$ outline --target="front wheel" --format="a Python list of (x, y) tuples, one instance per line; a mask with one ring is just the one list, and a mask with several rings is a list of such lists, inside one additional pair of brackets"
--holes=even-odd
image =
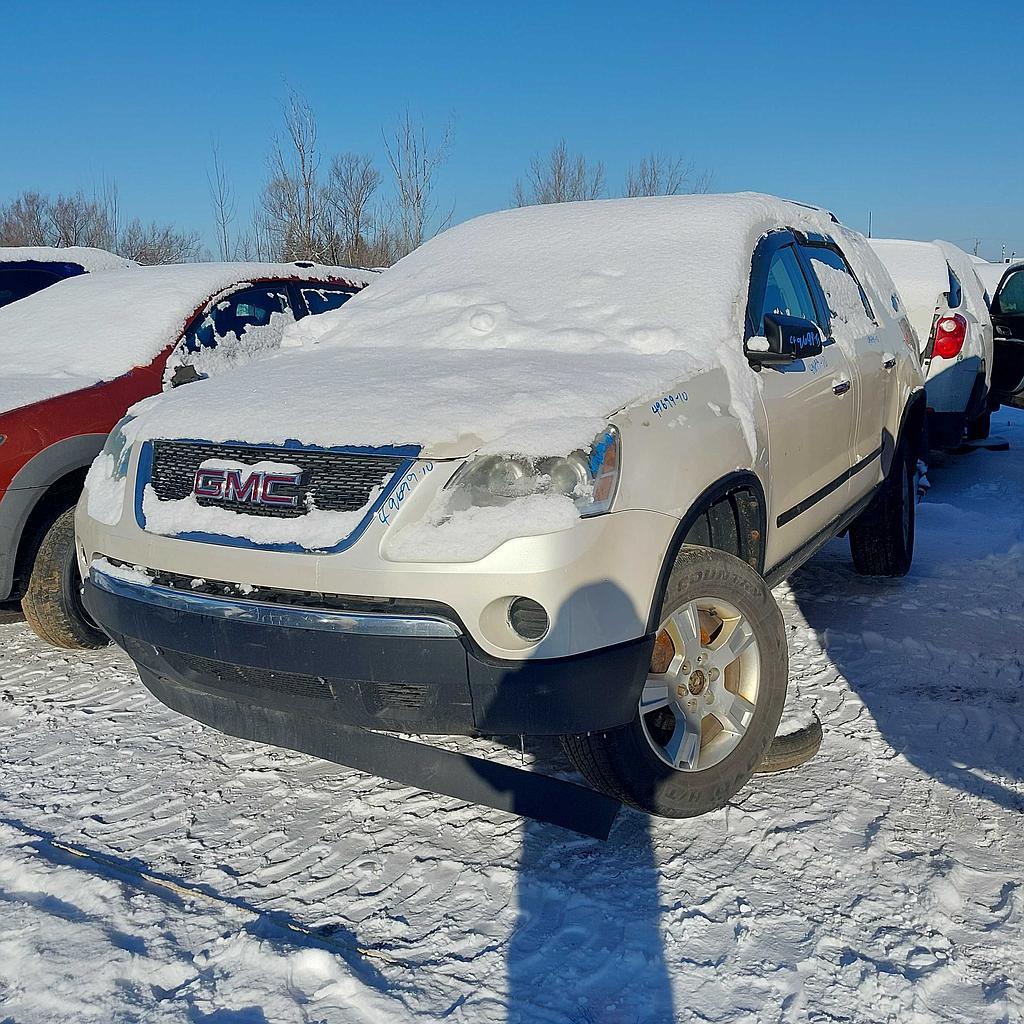
[(774, 737), (782, 715), (788, 678), (788, 657), (784, 621), (765, 581), (746, 563), (723, 551), (684, 545), (676, 559), (663, 602), (650, 668), (633, 722), (618, 729), (563, 738), (570, 759), (592, 785), (614, 797), (650, 813), (675, 818), (700, 815), (723, 806), (750, 780)]
[(849, 533), (851, 552), (855, 569), (860, 575), (898, 577), (909, 573), (913, 558), (916, 518), (916, 506), (915, 461), (905, 439), (897, 447), (888, 476), (869, 505), (850, 526)]
[(47, 531), (37, 552), (27, 590), (22, 601), (22, 612), (37, 636), (56, 646), (69, 649), (96, 649), (110, 644), (109, 638), (96, 626), (84, 608), (81, 595), (81, 578), (75, 551), (74, 507), (62, 514)]

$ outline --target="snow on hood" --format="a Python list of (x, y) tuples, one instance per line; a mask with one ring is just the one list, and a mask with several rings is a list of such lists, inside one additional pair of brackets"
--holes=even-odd
[(361, 286), (377, 276), (371, 272), (319, 265), (301, 269), (291, 264), (201, 263), (138, 268), (75, 276), (0, 308), (0, 413), (116, 378), (137, 366), (146, 365), (177, 338), (187, 318), (208, 299), (239, 283), (264, 278), (299, 277), (312, 280), (341, 278)]
[(90, 273), (110, 270), (130, 268), (140, 266), (134, 261), (95, 247), (76, 246), (60, 247), (38, 246), (0, 247), (0, 262), (22, 262), (29, 261), (45, 263), (74, 263)]
[[(292, 439), (319, 445), (421, 444), (432, 453), (450, 445), (530, 455), (560, 454), (589, 444), (614, 411), (677, 380), (718, 368), (727, 374), (732, 390), (731, 407), (753, 445), (753, 407), (757, 385), (741, 349), (751, 253), (762, 234), (784, 226), (831, 233), (859, 253), (863, 246), (822, 211), (756, 194), (614, 200), (525, 208), (483, 216), (453, 228), (422, 246), (337, 312), (299, 322), (288, 330), (285, 350), (263, 363), (168, 394), (148, 407), (137, 428), (140, 436), (186, 436), (271, 443)], [(868, 252), (868, 277), (885, 274)]]
[(943, 302), (943, 296), (949, 289), (949, 279), (945, 256), (939, 246), (932, 242), (892, 239), (873, 239), (868, 240), (893, 279), (908, 315), (922, 346), (927, 346), (936, 310)]

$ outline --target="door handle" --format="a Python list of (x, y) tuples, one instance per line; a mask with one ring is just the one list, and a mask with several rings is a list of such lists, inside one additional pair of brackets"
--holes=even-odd
[(896, 357), (890, 353), (883, 353), (883, 369), (890, 370), (894, 368), (896, 364)]
[(835, 395), (840, 396), (848, 392), (851, 388), (851, 381), (847, 379), (843, 379), (833, 384), (832, 389)]

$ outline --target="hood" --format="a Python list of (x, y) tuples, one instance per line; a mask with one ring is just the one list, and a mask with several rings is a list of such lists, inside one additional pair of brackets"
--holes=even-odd
[(827, 213), (768, 196), (742, 194), (597, 201), (511, 210), (471, 220), (428, 242), (336, 312), (300, 322), (284, 338), (289, 350), (257, 366), (171, 394), (152, 408), (138, 428), (148, 435), (276, 443), (289, 439), (317, 446), (419, 444), (428, 453), (477, 449), (534, 456), (563, 454), (590, 444), (613, 411), (705, 371), (722, 370), (729, 380), (731, 409), (753, 450), (757, 381), (742, 352), (742, 338), (751, 256), (758, 239), (769, 230), (786, 226), (851, 238)]
[(421, 446), (423, 457), (457, 458), (482, 449), (534, 457), (563, 453), (588, 445), (606, 426), (610, 415), (642, 394), (653, 393), (666, 382), (700, 373), (704, 367), (683, 352), (643, 357), (620, 353), (595, 355), (548, 352), (445, 350), (396, 352), (356, 346), (284, 353), (228, 375), (194, 383), (140, 404), (134, 435), (149, 438), (192, 437), (209, 441), (239, 441), (269, 445), (293, 441), (312, 446)]

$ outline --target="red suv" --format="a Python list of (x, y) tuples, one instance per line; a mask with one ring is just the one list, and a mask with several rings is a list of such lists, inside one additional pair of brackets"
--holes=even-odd
[(280, 344), (285, 326), (300, 318), (336, 309), (377, 275), (372, 272), (311, 264), (185, 264), (76, 276), (0, 309), (0, 602), (21, 600), (23, 613), (39, 636), (59, 646), (74, 648), (100, 647), (108, 642), (83, 609), (74, 546), (73, 514), (87, 471), (111, 431), (130, 406), (165, 389), (223, 372), (273, 352)]

